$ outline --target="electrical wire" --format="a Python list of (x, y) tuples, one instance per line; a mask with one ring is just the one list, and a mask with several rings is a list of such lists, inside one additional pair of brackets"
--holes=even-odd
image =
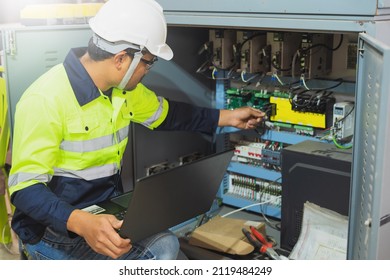
[(306, 84), (304, 76), (304, 74), (302, 74), (300, 78), (300, 82), (301, 82), (305, 89), (310, 90), (310, 89)]
[[(237, 61), (239, 61), (237, 57), (233, 60), (232, 64), (228, 66), (223, 68), (215, 64), (214, 61), (215, 56), (213, 52), (213, 50), (210, 46), (212, 42), (208, 42), (204, 44), (203, 43), (201, 50), (197, 51), (199, 55), (205, 52), (206, 54), (206, 61), (197, 69), (196, 73), (200, 73), (201, 74), (204, 72), (211, 66), (216, 69), (219, 70), (225, 71), (229, 70), (233, 70), (237, 65)], [(236, 53), (235, 51), (232, 52)]]
[[(266, 209), (263, 208), (264, 204), (265, 205), (264, 203), (260, 205), (260, 212), (263, 218), (266, 222), (267, 225), (277, 230), (281, 230), (280, 229), (278, 225), (279, 223), (274, 224), (266, 217), (265, 212)], [(283, 177), (279, 177), (276, 179), (269, 183), (271, 184), (275, 183), (279, 183), (277, 181)], [(277, 198), (281, 198), (281, 196), (276, 196), (278, 197), (273, 197), (273, 199)], [(261, 200), (261, 198), (264, 193), (262, 193), (260, 197)]]
[(335, 51), (339, 49), (341, 47), (343, 40), (343, 34), (341, 34), (340, 39), (338, 45), (334, 48), (332, 48), (325, 44), (319, 43), (321, 44), (315, 44), (310, 46), (310, 47), (304, 49), (300, 49), (305, 52), (306, 52), (314, 48), (319, 47), (323, 47), (331, 51)]
[(336, 138), (334, 134), (332, 138), (333, 142), (337, 148), (342, 149), (351, 149), (353, 147), (352, 142), (350, 144), (346, 145), (345, 145), (338, 143)]
[(218, 69), (214, 67), (213, 68), (211, 71), (211, 74), (206, 74), (205, 71), (201, 71), (197, 72), (197, 73), (202, 75), (208, 79), (217, 80), (232, 80), (236, 79), (232, 74), (233, 72), (231, 71), (230, 70), (226, 76), (227, 77), (217, 77), (218, 71)]
[(304, 76), (305, 75), (301, 75), (300, 81), (303, 85), (305, 89), (310, 90), (317, 91), (322, 90), (326, 91), (327, 90), (333, 89), (339, 86), (345, 82), (346, 81), (342, 78), (335, 79), (330, 81), (334, 82), (338, 82), (336, 84), (328, 87), (320, 88), (309, 88), (306, 83)]
[(265, 71), (264, 73), (261, 74), (255, 86), (255, 87), (259, 87), (261, 84), (266, 75)]
[[(260, 213), (268, 226), (272, 227), (274, 229), (279, 230), (279, 228), (277, 226), (278, 223), (277, 223), (274, 225), (267, 217), (264, 212), (265, 212), (266, 209), (263, 208), (264, 204), (261, 204), (260, 207)], [(277, 196), (279, 197), (273, 197), (276, 198), (281, 198), (281, 196)], [(262, 193), (261, 197), (263, 195)]]
[(324, 135), (320, 137), (318, 136), (315, 137), (321, 141), (324, 140), (331, 138), (329, 137), (331, 133), (331, 128), (328, 128), (323, 131)]
[(245, 76), (246, 72), (247, 71), (243, 70), (240, 75), (241, 79), (244, 83), (248, 83), (252, 80), (260, 75), (260, 73), (256, 74), (252, 76), (247, 79), (245, 79)]
[(221, 216), (221, 217), (225, 217), (230, 215), (241, 211), (252, 207), (258, 206), (264, 204), (266, 204), (275, 200), (276, 199), (282, 197), (280, 196), (276, 196), (278, 197), (273, 197), (272, 199), (265, 201), (257, 203), (256, 203), (249, 205), (246, 206), (229, 212)]
[[(343, 42), (343, 38), (345, 37), (341, 33), (339, 42), (336, 47), (333, 48), (328, 46), (327, 44), (314, 44), (307, 48), (300, 48), (295, 52), (293, 57), (292, 59), (291, 72), (292, 80), (296, 79), (295, 78), (295, 66), (297, 58), (301, 56), (301, 53), (306, 53), (310, 50), (314, 48), (323, 47), (331, 51), (335, 51), (339, 49), (341, 46)], [(308, 89), (309, 89), (306, 84), (304, 80), (302, 81), (302, 75), (300, 80), (302, 83), (303, 81), (303, 86)], [(342, 83), (342, 82), (336, 86), (334, 87), (336, 87)]]
[(206, 51), (207, 55), (206, 56), (208, 64), (219, 70), (229, 70), (229, 71), (234, 69), (239, 65), (241, 52), (243, 46), (249, 41), (255, 37), (265, 34), (260, 32), (256, 32), (247, 38), (241, 43), (236, 45), (233, 45), (233, 62), (229, 65), (223, 68), (219, 66), (214, 63), (214, 54), (212, 53), (212, 49), (209, 47), (204, 47), (208, 45), (207, 43), (203, 45), (202, 52)]
[(212, 75), (211, 75), (213, 80), (217, 79), (215, 77), (215, 73), (217, 73), (217, 69), (214, 67), (212, 71)]
[(292, 68), (293, 67), (282, 69), (284, 68), (282, 68), (277, 65), (276, 66), (276, 62), (274, 58), (272, 61), (271, 59), (271, 65), (277, 70), (281, 72), (287, 72), (291, 70)]
[(297, 111), (317, 113), (324, 113), (327, 109), (329, 102), (333, 102), (334, 97), (330, 96), (334, 93), (331, 91), (325, 91), (320, 89), (316, 90), (309, 90), (305, 88), (301, 89), (300, 87), (290, 91), (290, 96), (289, 101), (292, 106), (292, 110)]
[(284, 86), (284, 84), (277, 74), (278, 73), (273, 73), (272, 78), (277, 80), (278, 81), (280, 85)]
[[(279, 223), (274, 224), (268, 219), (264, 213), (265, 212), (263, 208), (261, 207), (280, 198), (282, 197), (280, 196), (275, 196), (270, 199), (266, 201), (261, 202), (252, 204), (238, 209), (234, 210), (223, 215), (222, 217), (225, 217), (230, 215), (255, 206), (260, 206), (260, 213), (262, 216), (267, 225), (275, 229), (280, 231), (280, 226), (278, 225)], [(280, 177), (278, 177), (278, 178), (270, 182), (269, 184), (278, 183), (276, 182), (282, 178)], [(263, 194), (262, 192), (262, 194), (261, 197)]]
[(292, 62), (291, 72), (292, 80), (296, 79), (295, 78), (295, 65), (297, 57), (300, 56), (300, 50), (298, 49), (295, 53), (293, 57)]

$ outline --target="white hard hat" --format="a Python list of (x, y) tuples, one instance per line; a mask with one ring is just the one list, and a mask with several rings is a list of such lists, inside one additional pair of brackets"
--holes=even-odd
[(100, 9), (94, 17), (90, 19), (89, 24), (92, 30), (95, 34), (94, 41), (97, 46), (111, 53), (116, 53), (127, 48), (143, 49), (144, 47), (152, 54), (167, 60), (172, 59), (173, 53), (170, 47), (166, 44), (167, 26), (162, 7), (155, 0), (108, 0)]

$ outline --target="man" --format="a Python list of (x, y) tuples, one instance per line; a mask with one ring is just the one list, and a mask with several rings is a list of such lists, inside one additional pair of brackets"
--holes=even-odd
[(127, 143), (128, 127), (131, 121), (139, 123), (151, 129), (172, 130), (189, 130), (212, 134), (218, 126), (233, 126), (243, 129), (255, 128), (265, 113), (249, 108), (242, 108), (231, 111), (202, 108), (168, 100), (158, 96), (139, 82), (159, 57), (169, 61), (173, 56), (173, 52), (165, 42), (167, 28), (161, 7), (153, 0), (109, 0), (90, 21), (90, 26), (94, 34), (87, 49), (72, 49), (63, 64), (57, 65), (43, 75), (28, 88), (17, 105), (15, 116), (13, 144), (13, 162), (9, 182), (12, 201), (16, 208), (12, 225), (29, 257), (33, 259), (175, 259), (179, 249), (178, 239), (170, 232), (166, 231), (135, 244), (119, 236), (116, 230), (123, 224), (112, 215), (93, 215), (80, 209), (119, 194), (121, 161)]

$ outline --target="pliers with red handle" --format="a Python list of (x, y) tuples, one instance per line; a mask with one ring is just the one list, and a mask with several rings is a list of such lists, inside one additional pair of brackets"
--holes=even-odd
[(277, 260), (281, 260), (281, 258), (279, 254), (271, 247), (273, 247), (273, 243), (272, 242), (268, 242), (266, 238), (258, 231), (252, 226), (250, 226), (250, 231), (246, 230), (248, 229), (243, 228), (242, 231), (250, 243), (260, 252), (264, 254), (265, 253), (271, 258)]

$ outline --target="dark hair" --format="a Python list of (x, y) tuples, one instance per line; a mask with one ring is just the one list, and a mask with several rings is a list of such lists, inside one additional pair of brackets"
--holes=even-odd
[(94, 43), (92, 37), (89, 41), (87, 51), (92, 60), (97, 61), (101, 61), (112, 57), (115, 55), (111, 53), (103, 50), (97, 47)]

